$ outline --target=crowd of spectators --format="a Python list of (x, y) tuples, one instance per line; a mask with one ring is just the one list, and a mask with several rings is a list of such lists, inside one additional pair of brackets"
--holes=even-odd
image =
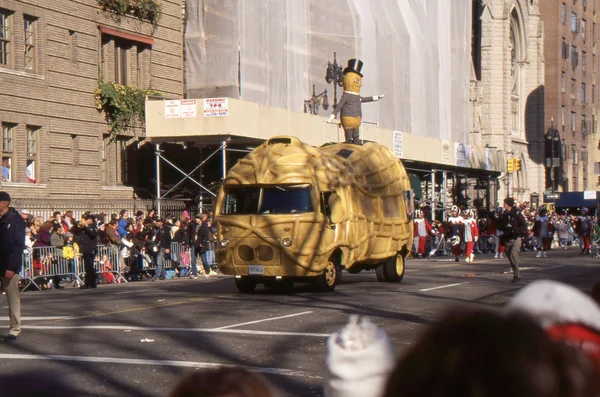
[[(94, 267), (97, 271), (98, 283), (120, 282), (120, 276), (129, 281), (146, 280), (162, 280), (174, 277), (189, 277), (194, 279), (199, 276), (208, 277), (217, 273), (215, 264), (214, 249), (216, 241), (216, 228), (212, 223), (212, 213), (195, 214), (192, 218), (186, 210), (180, 217), (158, 217), (155, 210), (147, 212), (137, 211), (131, 217), (128, 210), (123, 210), (118, 214), (94, 214), (87, 212), (78, 220), (74, 218), (73, 211), (56, 211), (47, 219), (29, 213), (25, 208), (19, 212), (27, 224), (24, 260), (31, 260), (36, 284), (43, 288), (62, 288), (60, 281), (65, 278), (68, 282), (77, 283), (77, 271), (82, 272), (81, 261), (81, 232), (87, 218), (92, 220), (92, 225), (97, 231), (93, 253)], [(53, 265), (60, 261), (63, 265), (60, 274), (52, 274)]]

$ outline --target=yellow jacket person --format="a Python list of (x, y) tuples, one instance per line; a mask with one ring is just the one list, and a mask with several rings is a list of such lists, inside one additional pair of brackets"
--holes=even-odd
[(341, 112), (341, 124), (344, 129), (346, 142), (349, 143), (360, 144), (359, 135), (359, 129), (361, 122), (362, 115), (361, 106), (361, 102), (368, 102), (377, 101), (385, 96), (385, 92), (383, 95), (364, 97), (360, 96), (360, 91), (362, 84), (362, 75), (361, 70), (364, 63), (357, 59), (350, 59), (347, 66), (343, 71), (344, 77), (343, 84), (344, 92), (339, 103), (334, 109), (327, 122), (332, 122)]

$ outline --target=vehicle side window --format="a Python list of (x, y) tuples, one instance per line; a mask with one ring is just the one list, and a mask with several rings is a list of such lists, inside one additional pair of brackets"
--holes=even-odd
[(329, 198), (333, 192), (329, 191), (327, 191), (321, 193), (321, 212), (329, 218), (331, 214), (331, 210), (329, 206)]

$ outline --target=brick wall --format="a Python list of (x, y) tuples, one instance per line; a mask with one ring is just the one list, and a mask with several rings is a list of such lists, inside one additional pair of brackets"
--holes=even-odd
[[(12, 58), (9, 65), (0, 65), (0, 122), (17, 124), (13, 131), (14, 144), (13, 179), (11, 183), (2, 183), (1, 189), (9, 192), (16, 198), (132, 198), (132, 188), (120, 187), (117, 175), (117, 148), (119, 138), (134, 142), (131, 138), (145, 136), (143, 129), (135, 128), (108, 143), (106, 153), (106, 178), (102, 176), (102, 143), (109, 132), (104, 116), (95, 109), (94, 92), (102, 75), (102, 53), (106, 53), (108, 80), (113, 80), (115, 76), (113, 43), (109, 43), (103, 50), (100, 26), (115, 28), (122, 32), (152, 37), (154, 41), (151, 46), (128, 50), (130, 85), (149, 87), (162, 92), (167, 97), (178, 98), (182, 96), (181, 21), (181, 0), (160, 0), (162, 17), (156, 27), (127, 16), (118, 22), (113, 15), (100, 12), (95, 0), (31, 0), (26, 2), (11, 0), (0, 0), (0, 8), (12, 12), (9, 18), (12, 38)], [(25, 171), (26, 163), (26, 125), (40, 126), (38, 142), (38, 184), (27, 183)], [(35, 16), (35, 69), (31, 71), (24, 69), (23, 36), (23, 15)]]

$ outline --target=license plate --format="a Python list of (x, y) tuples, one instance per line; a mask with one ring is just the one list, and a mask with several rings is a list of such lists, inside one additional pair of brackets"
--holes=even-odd
[(251, 275), (264, 275), (264, 266), (260, 265), (249, 265), (248, 270), (248, 274)]

